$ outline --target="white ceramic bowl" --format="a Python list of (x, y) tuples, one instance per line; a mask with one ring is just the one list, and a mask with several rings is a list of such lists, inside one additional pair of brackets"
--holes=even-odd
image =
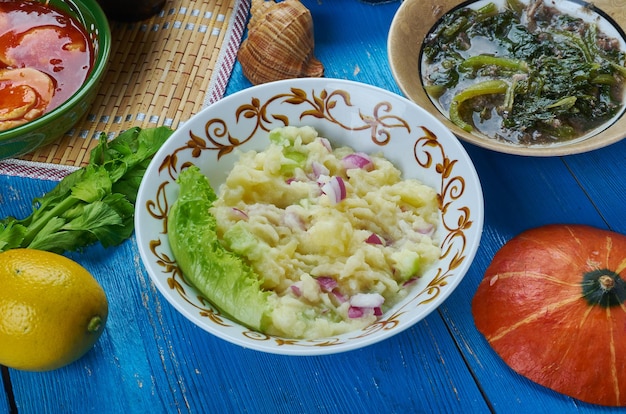
[[(425, 317), (442, 303), (458, 285), (471, 265), (481, 237), (484, 213), (481, 186), (472, 162), (457, 138), (434, 117), (411, 101), (379, 88), (344, 80), (318, 78), (280, 81), (253, 87), (224, 98), (194, 116), (176, 131), (154, 157), (141, 184), (136, 205), (136, 235), (141, 257), (149, 275), (163, 296), (179, 311), (196, 325), (221, 338), (244, 347), (271, 353), (295, 355), (316, 355), (334, 353), (355, 349), (383, 340), (408, 328)], [(443, 254), (437, 263), (415, 284), (407, 298), (382, 315), (379, 321), (365, 329), (334, 337), (315, 340), (294, 340), (268, 336), (251, 330), (224, 316), (188, 284), (178, 268), (169, 246), (165, 219), (179, 192), (175, 180), (179, 172), (191, 163), (200, 167), (216, 188), (222, 183), (237, 157), (238, 151), (263, 150), (267, 145), (267, 133), (272, 129), (283, 125), (312, 126), (335, 145), (346, 145), (363, 152), (381, 152), (404, 172), (404, 177), (417, 178), (437, 189), (441, 202), (441, 227), (436, 235), (440, 240)]]
[[(624, 114), (604, 129), (600, 128), (582, 138), (555, 144), (526, 146), (488, 138), (476, 132), (467, 132), (450, 121), (446, 114), (442, 113), (432, 101), (424, 89), (421, 74), (421, 63), (423, 42), (430, 32), (439, 22), (443, 16), (459, 7), (469, 5), (476, 2), (472, 0), (404, 0), (398, 9), (390, 27), (388, 39), (388, 55), (391, 69), (398, 86), (407, 97), (432, 113), (462, 140), (484, 148), (504, 153), (526, 156), (548, 157), (582, 153), (607, 146), (623, 139), (626, 135), (626, 118)], [(623, 2), (616, 2), (612, 0), (596, 0), (592, 2), (573, 0), (546, 0), (545, 3), (571, 15), (594, 21), (600, 16), (604, 18), (597, 21), (601, 30), (619, 39), (619, 33), (626, 29), (626, 9)], [(615, 25), (613, 34), (609, 20)], [(527, 4), (529, 0), (521, 0)]]

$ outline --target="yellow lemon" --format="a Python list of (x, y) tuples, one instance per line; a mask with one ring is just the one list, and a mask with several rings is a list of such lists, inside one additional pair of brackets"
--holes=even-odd
[(103, 331), (108, 314), (108, 303), (104, 290), (85, 268), (68, 258), (54, 253), (31, 249), (15, 249), (0, 253), (0, 364), (16, 369), (32, 371), (45, 371), (60, 368), (78, 359), (91, 349)]

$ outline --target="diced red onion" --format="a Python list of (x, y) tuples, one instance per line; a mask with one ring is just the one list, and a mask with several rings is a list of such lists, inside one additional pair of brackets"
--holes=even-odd
[(348, 317), (351, 318), (359, 318), (363, 316), (364, 314), (364, 309), (358, 307), (354, 307), (350, 306), (348, 310)]
[(345, 296), (338, 290), (340, 289), (334, 289), (332, 292), (332, 293), (340, 303), (345, 303), (347, 300)]
[(233, 215), (234, 216), (241, 219), (246, 220), (249, 218), (247, 214), (243, 211), (241, 209), (235, 208), (233, 207), (231, 211)]
[(302, 293), (300, 287), (295, 284), (292, 284), (290, 287), (295, 296), (300, 297)]
[(367, 171), (371, 171), (374, 167), (374, 165), (371, 159), (366, 153), (357, 152), (346, 155), (342, 160), (345, 169), (363, 169)]
[(350, 305), (354, 307), (363, 308), (374, 308), (382, 306), (384, 302), (384, 297), (377, 293), (357, 293), (350, 298)]
[(327, 175), (330, 173), (330, 172), (326, 166), (316, 161), (313, 161), (311, 165), (313, 174), (313, 178), (317, 180), (320, 176)]
[(348, 310), (348, 316), (351, 318), (358, 318), (364, 316), (368, 310), (373, 312), (376, 317), (382, 315), (382, 311), (381, 307), (384, 302), (384, 297), (377, 293), (357, 293), (350, 298), (350, 306)]
[(335, 204), (340, 202), (347, 197), (345, 184), (342, 178), (338, 176), (332, 176), (330, 180), (323, 185), (321, 189), (323, 193), (327, 195)]
[(296, 213), (292, 211), (286, 211), (282, 219), (284, 225), (291, 229), (296, 229), (305, 230), (305, 224), (301, 217)]
[(317, 281), (320, 286), (321, 290), (325, 292), (332, 292), (338, 285), (337, 281), (331, 277), (325, 276), (321, 276), (316, 278)]
[(366, 315), (366, 313), (373, 313), (373, 315), (377, 317), (382, 316), (382, 310), (380, 307), (370, 308), (364, 308), (351, 306), (348, 310), (348, 317), (353, 319), (358, 318), (360, 318)]
[(418, 279), (417, 277), (413, 277), (404, 282), (402, 286), (405, 287), (409, 286), (413, 284), (415, 284)]
[(385, 243), (383, 239), (375, 233), (372, 233), (365, 241), (366, 243), (376, 245), (384, 245)]
[(332, 152), (332, 146), (327, 138), (319, 137), (317, 139), (329, 152)]
[(368, 311), (372, 313), (373, 313), (373, 315), (377, 317), (382, 316), (382, 310), (380, 307), (370, 308), (366, 308), (354, 307), (350, 306), (348, 310), (348, 317), (353, 319), (363, 317)]
[(431, 235), (434, 233), (435, 227), (432, 223), (428, 223), (426, 226), (416, 229), (417, 232), (421, 234), (430, 235)]
[(317, 178), (317, 184), (321, 187), (329, 181), (330, 181), (331, 177), (327, 175), (323, 174), (320, 174)]

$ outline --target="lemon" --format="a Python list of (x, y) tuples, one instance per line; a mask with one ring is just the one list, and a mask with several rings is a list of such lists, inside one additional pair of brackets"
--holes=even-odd
[(45, 251), (30, 249), (15, 249), (0, 253), (0, 364), (20, 370), (35, 371), (47, 371), (62, 367), (78, 359), (91, 349), (103, 331), (108, 314), (108, 302), (104, 291), (100, 285), (86, 269), (67, 257)]

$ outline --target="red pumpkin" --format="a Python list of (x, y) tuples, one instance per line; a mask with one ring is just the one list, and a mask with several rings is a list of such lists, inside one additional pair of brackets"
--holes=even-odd
[(473, 299), (472, 310), (476, 326), (493, 348), (513, 370), (535, 382), (559, 392), (589, 403), (611, 406), (622, 406), (626, 404), (626, 236), (613, 232), (582, 225), (549, 225), (523, 232), (509, 241), (496, 253)]

